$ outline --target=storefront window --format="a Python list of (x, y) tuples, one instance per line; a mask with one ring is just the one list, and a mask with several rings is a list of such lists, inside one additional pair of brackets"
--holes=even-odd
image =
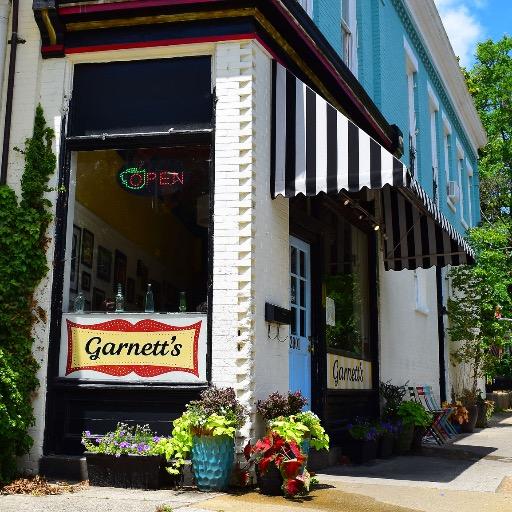
[(336, 232), (330, 240), (330, 245), (327, 257), (329, 262), (325, 283), (326, 334), (328, 348), (347, 352), (358, 357), (367, 357), (369, 353), (369, 294), (368, 271), (368, 239), (365, 233), (339, 217)]
[(63, 309), (70, 312), (76, 310), (77, 295), (83, 295), (85, 312), (94, 311), (99, 312), (114, 311), (116, 307), (116, 296), (121, 290), (124, 312), (142, 312), (153, 309), (157, 312), (191, 311), (206, 312), (208, 267), (209, 173), (210, 146), (182, 146), (169, 148), (153, 148), (83, 151), (75, 153), (72, 166), (74, 170), (69, 192), (68, 240), (66, 276)]

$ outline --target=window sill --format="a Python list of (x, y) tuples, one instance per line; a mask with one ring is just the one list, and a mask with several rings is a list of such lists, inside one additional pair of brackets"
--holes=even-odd
[(430, 313), (430, 311), (428, 307), (423, 305), (417, 305), (415, 308), (415, 312), (424, 316), (428, 316)]
[(448, 198), (447, 199), (447, 204), (451, 211), (454, 213), (456, 212), (456, 207), (454, 203)]

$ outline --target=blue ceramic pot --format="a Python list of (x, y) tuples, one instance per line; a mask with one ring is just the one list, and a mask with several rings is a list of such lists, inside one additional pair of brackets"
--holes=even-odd
[(191, 456), (193, 471), (198, 489), (202, 491), (222, 490), (228, 487), (231, 474), (234, 456), (234, 438), (227, 436), (193, 436), (193, 442)]

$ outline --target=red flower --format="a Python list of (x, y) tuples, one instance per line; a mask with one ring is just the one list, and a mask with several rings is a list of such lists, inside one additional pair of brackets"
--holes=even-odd
[(252, 450), (252, 446), (250, 442), (250, 440), (246, 446), (245, 445), (244, 451), (244, 455), (247, 461), (248, 459), (249, 461), (251, 454)]
[(301, 492), (302, 491), (303, 483), (296, 479), (289, 479), (284, 481), (282, 488), (286, 496), (295, 496)]
[(302, 467), (302, 462), (296, 459), (291, 460), (283, 461), (280, 467), (282, 475), (284, 479), (294, 479), (299, 473)]

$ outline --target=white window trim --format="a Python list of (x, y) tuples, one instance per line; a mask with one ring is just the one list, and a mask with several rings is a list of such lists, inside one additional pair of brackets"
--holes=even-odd
[(415, 306), (415, 310), (416, 312), (426, 316), (429, 315), (430, 311), (427, 301), (428, 294), (427, 291), (427, 282), (425, 272), (423, 269), (415, 269), (414, 272)]
[[(452, 137), (452, 131), (451, 126), (444, 112), (442, 113), (443, 133), (444, 164), (445, 170), (446, 187), (450, 179), (450, 162), (451, 164), (450, 155), (450, 146), (448, 143), (448, 136)], [(456, 213), (456, 206), (447, 195), (446, 197), (448, 206), (452, 212)]]
[(468, 200), (468, 221), (469, 227), (473, 227), (473, 209), (472, 200), (473, 196), (471, 186), (471, 178), (473, 175), (473, 169), (470, 163), (466, 160), (466, 174), (467, 172), (466, 178), (467, 182)]
[(430, 126), (431, 154), (433, 173), (433, 181), (435, 181), (437, 186), (436, 202), (439, 206), (440, 196), (439, 164), (438, 153), (438, 125), (437, 120), (439, 109), (439, 102), (430, 85), (428, 82), (427, 87), (429, 102)]
[(407, 83), (408, 105), (409, 129), (409, 134), (412, 140), (412, 144), (415, 149), (417, 148), (417, 142), (416, 138), (417, 132), (416, 104), (415, 97), (415, 77), (414, 75), (418, 73), (418, 61), (412, 50), (412, 49), (405, 37), (403, 41), (405, 54), (405, 62)]
[(464, 217), (465, 213), (464, 204), (464, 196), (463, 181), (462, 183), (464, 172), (463, 173), (465, 157), (463, 149), (458, 139), (456, 142), (457, 168), (457, 173), (459, 188), (459, 203), (460, 207), (459, 209), (461, 222), (465, 229), (468, 227)]
[(345, 50), (345, 37), (342, 38), (342, 55), (343, 59), (356, 78), (358, 77), (358, 56), (357, 54), (358, 44), (357, 23), (356, 0), (345, 0), (348, 1), (348, 20), (345, 20), (343, 16), (343, 8), (344, 0), (343, 0), (339, 0), (341, 11), (340, 22), (342, 34), (349, 36), (349, 45), (346, 53)]
[(297, 0), (298, 2), (304, 9), (310, 17), (313, 17), (313, 0)]

